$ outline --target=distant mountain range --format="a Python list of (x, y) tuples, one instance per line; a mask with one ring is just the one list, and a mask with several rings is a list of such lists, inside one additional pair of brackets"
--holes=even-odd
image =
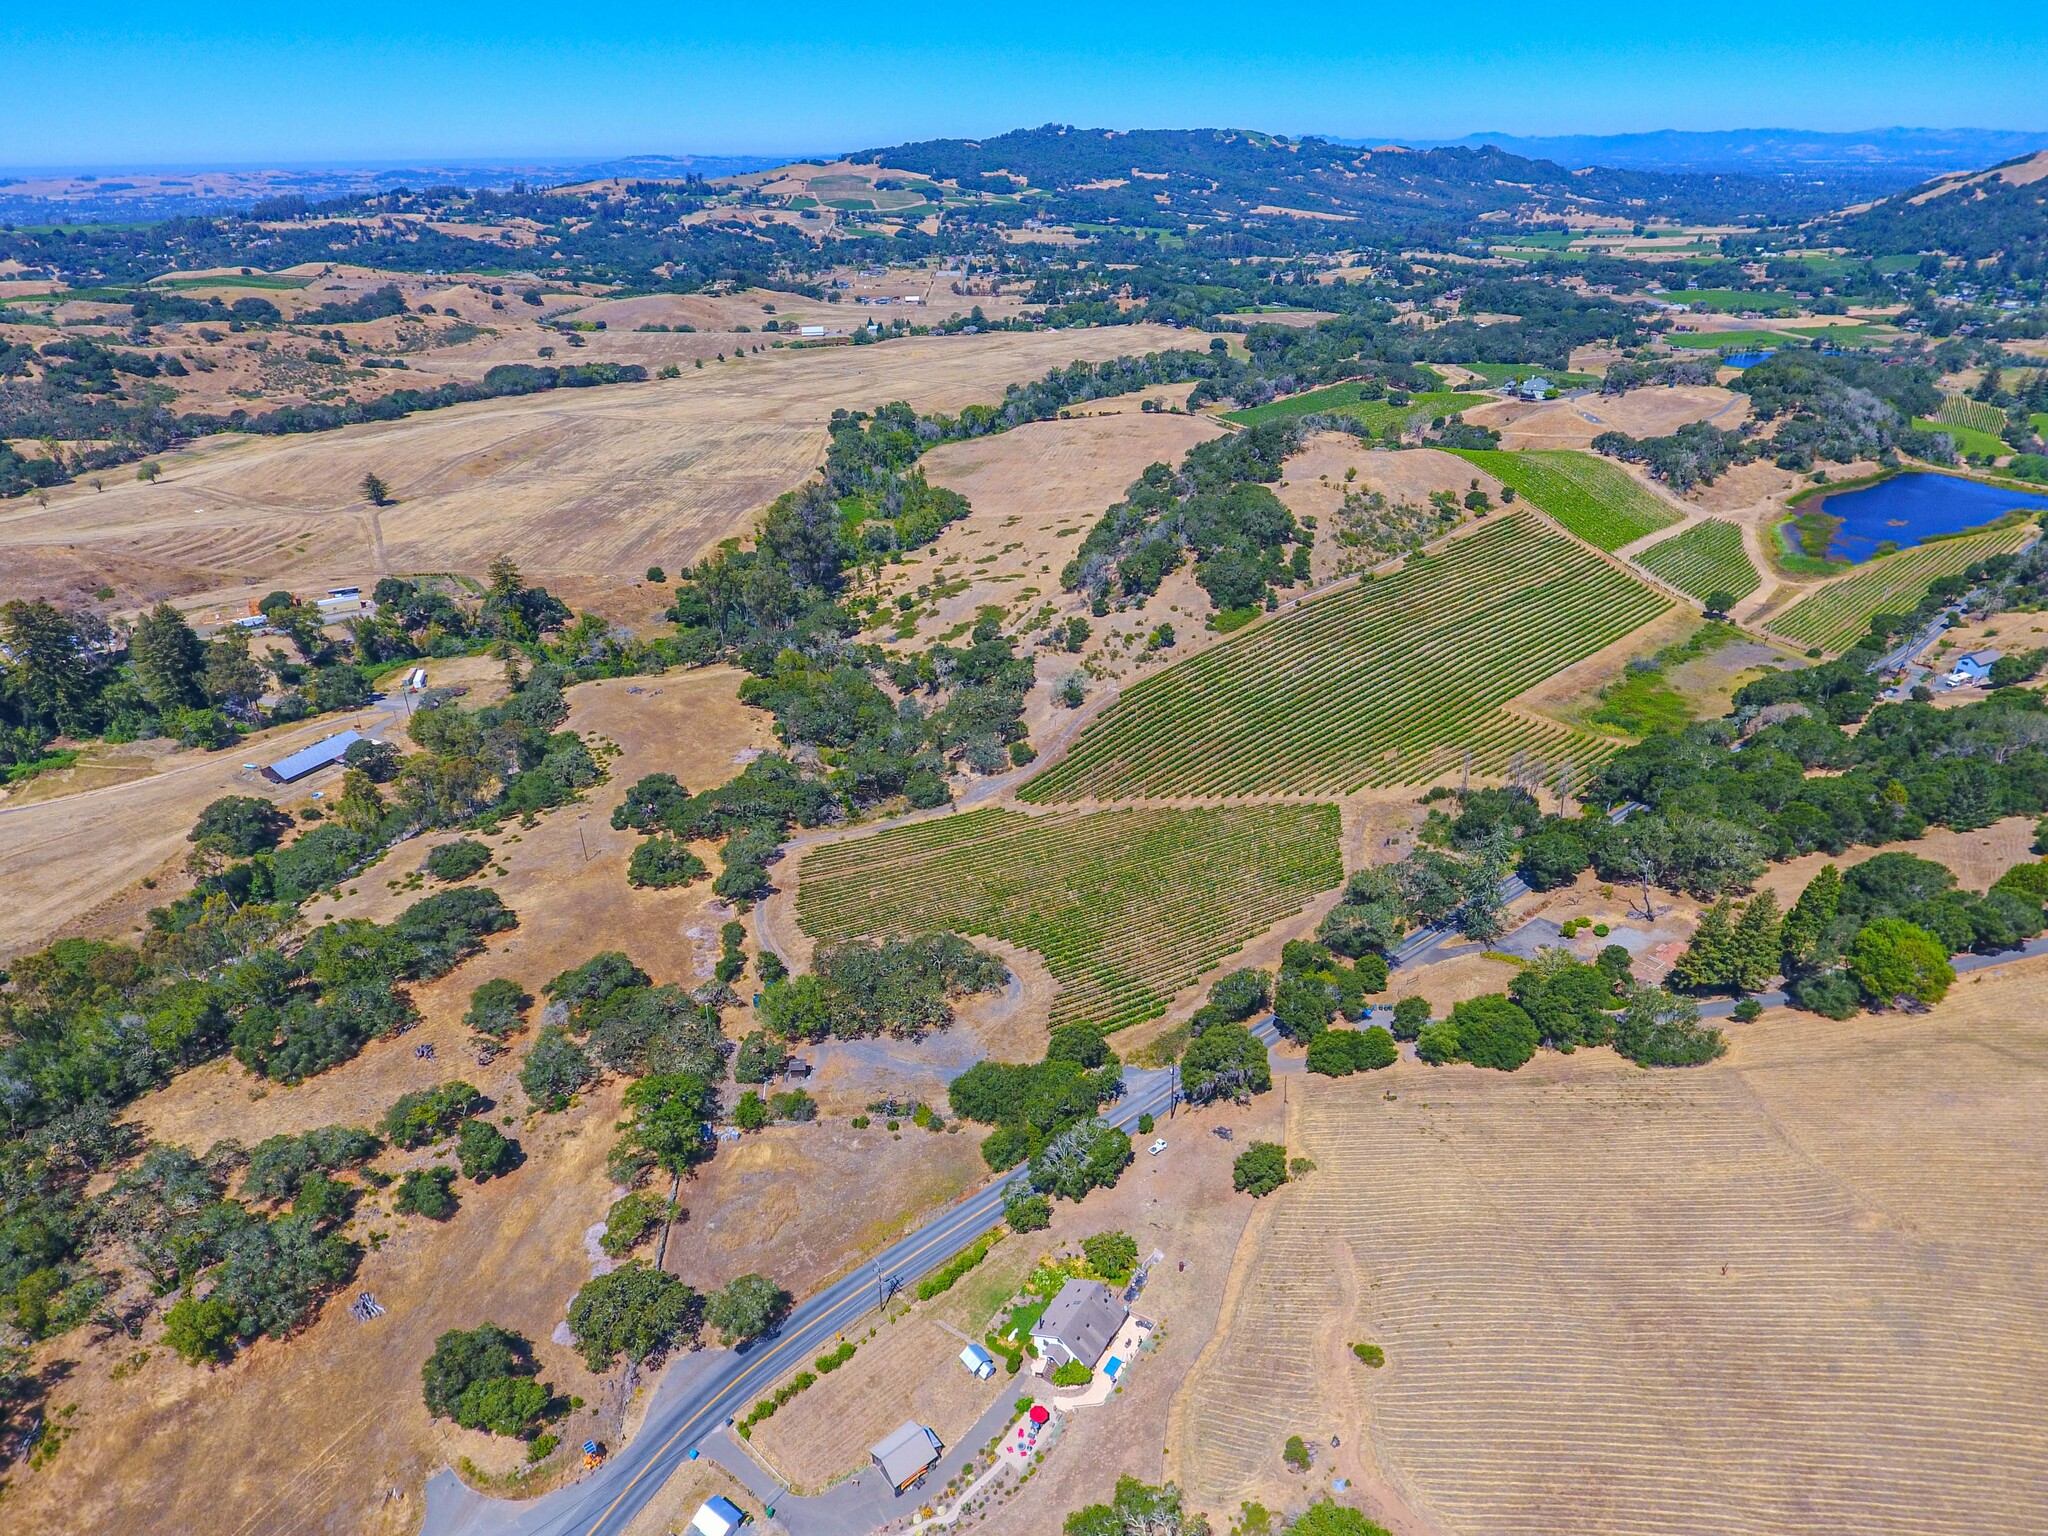
[(445, 185), (505, 189), (520, 181), (542, 187), (610, 178), (678, 179), (693, 175), (713, 179), (773, 168), (791, 157), (762, 156), (642, 155), (605, 160), (441, 161), (388, 162), (351, 165), (255, 165), (200, 167), (121, 167), (90, 169), (0, 169), (0, 221), (31, 223), (56, 218), (82, 222), (94, 219), (149, 220), (245, 208), (261, 199), (295, 194), (311, 201)]
[[(1417, 147), (1480, 147), (1491, 145), (1527, 158), (1553, 161), (1568, 168), (1599, 167), (1653, 171), (1784, 173), (1863, 171), (1923, 175), (1972, 170), (2048, 147), (2048, 132), (1964, 128), (1948, 129), (1895, 127), (1838, 133), (1788, 129), (1744, 129), (1721, 131), (1660, 131), (1612, 135), (1522, 136), (1500, 133), (1475, 133), (1453, 140), (1394, 140)], [(1389, 142), (1385, 139), (1347, 139), (1338, 142), (1365, 145)]]

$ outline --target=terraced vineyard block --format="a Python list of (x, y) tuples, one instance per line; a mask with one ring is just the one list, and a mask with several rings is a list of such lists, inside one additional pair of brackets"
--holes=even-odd
[(2034, 524), (2018, 523), (1978, 533), (1933, 541), (1872, 560), (1852, 574), (1821, 587), (1770, 621), (1769, 629), (1791, 640), (1830, 651), (1844, 651), (1865, 632), (1872, 617), (1878, 613), (1912, 609), (1933, 579), (1957, 573), (1988, 556), (2017, 549), (2033, 535)]
[(1596, 456), (1569, 450), (1514, 452), (1498, 450), (1461, 450), (1459, 456), (1499, 479), (1582, 539), (1609, 552), (1679, 520), (1682, 514), (1617, 466)]
[(1085, 730), (1068, 754), (1020, 792), (1027, 802), (1190, 796), (1226, 798), (1255, 794), (1325, 795), (1371, 786), (1428, 782), (1471, 755), (1475, 773), (1501, 774), (1518, 752), (1586, 765), (1614, 751), (1613, 743), (1501, 707), (1530, 687), (1646, 623), (1670, 606), (1664, 598), (1529, 514), (1498, 520), (1387, 577), (1359, 583), (1261, 624), (1137, 683)]
[(1708, 518), (1677, 535), (1653, 545), (1635, 557), (1638, 564), (1701, 601), (1715, 591), (1728, 591), (1739, 601), (1756, 591), (1762, 582), (1744, 548), (1740, 529), (1731, 523)]
[(1038, 952), (1060, 985), (1050, 1024), (1089, 1021), (1112, 1030), (1158, 1015), (1178, 991), (1229, 954), (1343, 879), (1337, 810), (1321, 803), (1182, 809), (1148, 808), (1036, 815), (995, 807), (925, 821), (820, 847), (801, 860), (798, 921), (820, 941), (944, 930), (1004, 940)]

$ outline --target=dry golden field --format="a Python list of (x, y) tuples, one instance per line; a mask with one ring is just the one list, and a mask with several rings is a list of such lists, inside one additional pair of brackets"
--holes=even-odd
[[(158, 484), (111, 480), (100, 493), (81, 483), (0, 511), (0, 597), (88, 592), (105, 580), (128, 602), (237, 584), (307, 586), (324, 580), (368, 583), (383, 572), (480, 571), (502, 552), (540, 580), (558, 574), (627, 576), (654, 562), (677, 568), (725, 538), (746, 533), (759, 509), (821, 462), (830, 412), (904, 399), (923, 409), (956, 410), (1078, 358), (1094, 360), (1176, 344), (1179, 332), (1145, 327), (907, 339), (870, 347), (763, 354), (661, 380), (491, 401), (318, 435), (252, 440), (210, 439), (169, 461)], [(363, 501), (358, 484), (372, 470), (387, 480), (398, 504), (378, 510)]]
[[(1297, 1089), (1288, 1139), (1318, 1170), (1262, 1208), (1241, 1245), (1223, 1330), (1176, 1407), (1175, 1459), (1203, 1508), (1232, 1512), (1243, 1497), (1297, 1503), (1307, 1490), (1278, 1460), (1286, 1436), (1342, 1437), (1362, 1487), (1452, 1533), (1939, 1533), (2033, 1529), (2048, 1471), (2037, 1407), (2048, 1395), (2048, 1308), (2039, 1286), (2048, 1213), (2048, 1139), (2037, 1110), (2048, 1076), (2042, 962), (1966, 978), (1931, 1016), (1831, 1023), (1783, 1011), (1735, 1031), (1727, 1059), (1693, 1072), (1642, 1072), (1604, 1051), (1541, 1058), (1516, 1075), (1416, 1065)], [(1382, 1344), (1388, 1364), (1375, 1373), (1349, 1357), (1353, 1340)]]
[[(589, 1404), (561, 1428), (570, 1445), (593, 1433), (613, 1441), (645, 1403), (621, 1398), (619, 1373), (596, 1379), (552, 1333), (597, 1256), (589, 1236), (617, 1194), (604, 1169), (620, 1107), (616, 1080), (558, 1116), (532, 1116), (515, 1080), (532, 1028), (492, 1063), (480, 1064), (461, 1014), (481, 981), (507, 975), (536, 995), (545, 979), (605, 948), (621, 948), (659, 981), (693, 984), (707, 974), (725, 912), (703, 882), (675, 891), (634, 891), (623, 876), (634, 838), (607, 825), (627, 783), (648, 771), (670, 770), (696, 789), (730, 776), (735, 753), (767, 744), (765, 717), (736, 703), (736, 673), (722, 669), (637, 682), (611, 681), (572, 688), (570, 726), (619, 744), (610, 782), (525, 829), (512, 825), (490, 839), (504, 873), (486, 876), (520, 921), (446, 978), (412, 988), (422, 1022), (294, 1088), (258, 1081), (229, 1059), (188, 1072), (125, 1112), (147, 1138), (200, 1150), (227, 1136), (248, 1145), (328, 1124), (373, 1124), (400, 1093), (461, 1076), (488, 1095), (528, 1159), (499, 1181), (458, 1184), (462, 1207), (446, 1224), (389, 1215), (374, 1194), (358, 1209), (353, 1234), (386, 1233), (346, 1292), (373, 1290), (390, 1313), (362, 1325), (333, 1297), (299, 1337), (259, 1343), (219, 1370), (185, 1367), (163, 1344), (154, 1318), (138, 1341), (69, 1334), (42, 1351), (74, 1362), (51, 1395), (54, 1409), (76, 1405), (75, 1432), (48, 1468), (13, 1472), (2, 1529), (28, 1531), (177, 1529), (201, 1536), (251, 1536), (272, 1530), (393, 1536), (417, 1526), (424, 1479), (461, 1455), (498, 1474), (518, 1466), (520, 1446), (428, 1419), (417, 1388), (419, 1366), (442, 1331), (491, 1319), (532, 1337), (546, 1378)], [(668, 1268), (703, 1288), (765, 1266), (798, 1295), (813, 1290), (865, 1250), (986, 1176), (973, 1136), (852, 1132), (843, 1122), (767, 1131), (721, 1153), (681, 1190), (686, 1215), (667, 1251)], [(390, 889), (420, 864), (430, 840), (406, 842), (311, 914), (388, 919), (430, 890)], [(433, 1155), (387, 1151), (378, 1166), (393, 1174)], [(777, 1262), (763, 1266), (761, 1244), (772, 1238)]]
[(1732, 430), (1748, 417), (1748, 398), (1717, 386), (1679, 386), (1640, 389), (1617, 396), (1598, 396), (1527, 404), (1503, 402), (1467, 410), (1465, 419), (1500, 430), (1504, 449), (1586, 448), (1599, 433), (1616, 429), (1638, 437), (1667, 435), (1685, 424), (1706, 419), (1722, 430)]

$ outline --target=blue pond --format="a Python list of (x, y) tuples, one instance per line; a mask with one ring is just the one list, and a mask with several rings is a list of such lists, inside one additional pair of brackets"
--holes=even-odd
[(1933, 536), (1956, 533), (1988, 524), (2015, 510), (2048, 510), (2048, 496), (2014, 491), (1954, 476), (1928, 472), (1907, 472), (1867, 487), (1826, 496), (1817, 510), (1841, 521), (1829, 545), (1829, 556), (1858, 564), (1871, 558), (1882, 542), (1906, 548)]
[(1741, 370), (1756, 366), (1775, 354), (1775, 348), (1766, 350), (1735, 352), (1722, 357), (1719, 361), (1724, 365)]

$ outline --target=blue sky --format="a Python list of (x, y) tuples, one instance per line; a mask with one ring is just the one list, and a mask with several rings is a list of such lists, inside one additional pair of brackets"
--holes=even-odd
[(1836, 130), (1891, 125), (2048, 129), (2048, 5), (2003, 4), (1959, 14), (1890, 0), (1606, 6), (1470, 1), (1464, 5), (1051, 3), (1017, 7), (966, 4), (699, 6), (363, 3), (319, 6), (11, 6), (0, 31), (9, 84), (0, 94), (0, 165), (49, 166), (689, 153), (782, 153), (991, 132), (1050, 121), (1117, 127), (1229, 125), (1342, 136), (1451, 137), (1475, 130), (1546, 133), (1778, 126)]

